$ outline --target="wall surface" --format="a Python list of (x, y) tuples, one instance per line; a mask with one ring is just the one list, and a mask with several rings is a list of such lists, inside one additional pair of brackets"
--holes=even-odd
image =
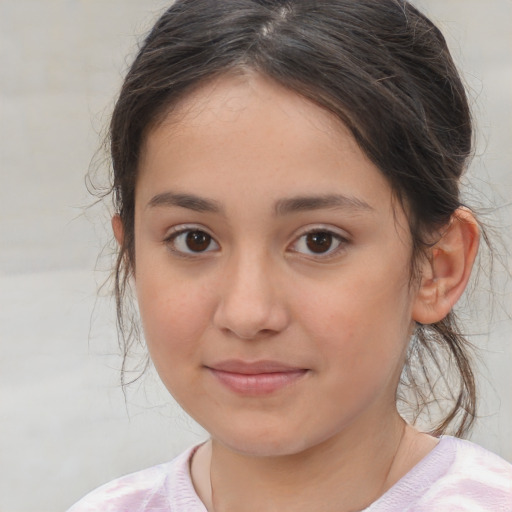
[[(55, 512), (63, 510), (91, 488), (122, 474), (169, 459), (188, 445), (204, 438), (204, 433), (175, 406), (152, 373), (133, 387), (125, 400), (118, 384), (119, 357), (114, 327), (112, 302), (100, 286), (108, 274), (109, 251), (102, 249), (108, 238), (108, 215), (102, 206), (84, 208), (91, 203), (83, 181), (97, 147), (124, 70), (135, 50), (137, 41), (166, 3), (162, 0), (0, 0), (0, 497), (0, 512)], [(512, 44), (510, 26), (512, 3), (508, 0), (423, 0), (418, 3), (438, 21), (447, 35), (457, 61), (465, 72), (480, 127), (478, 152), (470, 174), (480, 203), (501, 206), (512, 197)], [(474, 336), (483, 360), (481, 377), (482, 413), (473, 439), (512, 461), (512, 326), (502, 307), (510, 309), (511, 295), (498, 295), (489, 335)], [(498, 208), (491, 220), (501, 226), (504, 243), (510, 243), (511, 206)], [(490, 309), (484, 294), (480, 309), (490, 318)], [(498, 286), (505, 273), (497, 275)]]

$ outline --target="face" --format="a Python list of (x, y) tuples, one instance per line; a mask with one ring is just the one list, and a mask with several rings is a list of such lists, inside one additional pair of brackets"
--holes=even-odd
[(414, 293), (409, 286), (411, 243), (404, 212), (393, 202), (392, 192), (385, 178), (360, 150), (346, 128), (319, 107), (259, 75), (226, 76), (196, 90), (148, 135), (142, 156), (136, 190), (135, 233), (135, 284), (148, 349), (164, 384), (185, 410), (209, 431), (213, 439), (241, 453), (266, 455), (298, 453), (353, 430), (363, 433), (378, 426), (383, 417), (395, 414), (394, 396), (411, 330)]

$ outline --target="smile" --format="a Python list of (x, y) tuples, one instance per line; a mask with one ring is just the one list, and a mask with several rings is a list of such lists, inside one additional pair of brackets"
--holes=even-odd
[(239, 394), (253, 396), (271, 394), (289, 386), (295, 383), (308, 373), (308, 369), (293, 367), (272, 361), (263, 361), (252, 363), (231, 360), (222, 362), (211, 366), (206, 367), (216, 380), (231, 391)]

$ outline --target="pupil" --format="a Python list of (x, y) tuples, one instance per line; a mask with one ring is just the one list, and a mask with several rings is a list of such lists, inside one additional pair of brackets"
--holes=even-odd
[(315, 232), (307, 235), (307, 245), (308, 249), (315, 253), (321, 253), (325, 252), (331, 248), (332, 242), (332, 236), (330, 233), (322, 232)]
[(207, 233), (200, 231), (192, 231), (187, 234), (186, 241), (187, 247), (192, 251), (196, 252), (200, 252), (206, 250), (209, 246), (211, 241), (211, 237)]

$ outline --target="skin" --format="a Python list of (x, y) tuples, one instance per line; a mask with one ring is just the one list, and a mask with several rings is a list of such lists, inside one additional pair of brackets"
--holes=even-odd
[[(414, 322), (436, 309), (435, 294), (424, 290), (438, 286), (432, 259), (426, 261), (430, 270), (423, 281), (410, 286), (411, 240), (404, 211), (395, 203), (387, 180), (360, 150), (346, 128), (321, 108), (256, 73), (222, 77), (201, 87), (183, 101), (146, 138), (136, 186), (135, 233), (135, 285), (148, 349), (163, 382), (182, 407), (210, 433), (212, 439), (197, 451), (191, 468), (195, 489), (210, 511), (305, 510), (341, 511), (360, 510), (376, 499), (434, 447), (437, 441), (405, 425), (395, 409), (395, 393)], [(272, 392), (237, 391), (225, 385), (215, 369), (225, 361), (250, 362), (272, 361), (292, 367), (299, 375)], [(118, 240), (122, 241), (122, 227), (117, 216), (113, 224)], [(186, 241), (191, 231), (199, 232), (201, 243)]]

